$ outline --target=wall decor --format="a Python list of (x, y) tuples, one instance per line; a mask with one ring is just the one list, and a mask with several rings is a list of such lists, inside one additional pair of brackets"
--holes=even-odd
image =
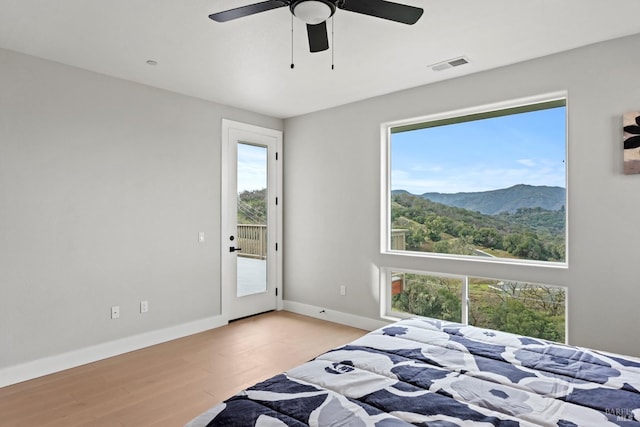
[(624, 155), (624, 174), (636, 174), (640, 173), (640, 112), (628, 112), (623, 115), (623, 133)]

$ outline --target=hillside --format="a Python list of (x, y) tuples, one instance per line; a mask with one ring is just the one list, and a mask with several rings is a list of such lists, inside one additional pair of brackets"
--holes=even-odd
[(566, 214), (562, 205), (560, 210), (546, 210), (539, 207), (531, 208), (519, 208), (514, 213), (504, 212), (497, 215), (488, 215), (475, 211), (434, 202), (422, 197), (399, 191), (392, 194), (391, 212), (392, 228), (405, 230), (406, 250), (474, 255), (479, 251), (486, 252), (496, 256), (548, 261), (565, 261), (565, 224)]
[(238, 195), (238, 213), (237, 220), (238, 224), (258, 224), (262, 225), (266, 224), (267, 218), (267, 209), (266, 205), (267, 189), (260, 189), (262, 190), (244, 191)]
[(446, 193), (425, 193), (420, 196), (431, 201), (449, 206), (457, 207), (490, 215), (494, 215), (505, 212), (514, 213), (523, 208), (541, 208), (548, 211), (557, 211), (562, 209), (566, 200), (566, 190), (561, 187), (535, 186), (520, 184), (508, 188), (490, 191), (480, 192)]

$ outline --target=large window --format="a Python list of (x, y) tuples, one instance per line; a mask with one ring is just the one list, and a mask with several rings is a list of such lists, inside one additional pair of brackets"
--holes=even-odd
[(390, 269), (385, 269), (386, 316), (401, 318), (415, 315), (452, 321), (559, 342), (566, 342), (566, 289), (562, 287), (513, 281)]
[(548, 96), (389, 124), (383, 127), (384, 135), (385, 190), (383, 216), (383, 252), (478, 258), (516, 262), (565, 264), (567, 259), (566, 166), (566, 99), (563, 93)]

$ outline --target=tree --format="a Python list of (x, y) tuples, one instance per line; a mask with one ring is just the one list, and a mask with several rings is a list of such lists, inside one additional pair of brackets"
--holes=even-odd
[(408, 250), (421, 250), (421, 245), (425, 242), (426, 238), (426, 232), (423, 227), (413, 226), (408, 231), (406, 235), (406, 244)]
[(426, 317), (436, 318), (446, 320), (457, 321), (461, 321), (461, 299), (452, 289), (452, 285), (448, 283), (446, 279), (440, 279), (427, 276), (418, 277), (415, 275), (406, 274), (405, 279), (405, 288), (401, 293), (393, 297), (392, 305), (394, 310)]
[(504, 246), (502, 245), (503, 239), (499, 232), (492, 228), (487, 227), (483, 227), (473, 232), (473, 242), (478, 245), (488, 248), (500, 249)]
[(549, 255), (547, 250), (536, 234), (531, 232), (524, 233), (510, 234), (505, 240), (504, 248), (513, 255), (519, 258), (534, 260), (549, 260)]
[(441, 240), (441, 235), (445, 230), (445, 224), (441, 217), (436, 216), (432, 215), (425, 219), (425, 224), (428, 230), (427, 235), (430, 240), (434, 242), (437, 242)]
[(555, 322), (543, 314), (529, 308), (521, 300), (513, 298), (508, 298), (501, 304), (491, 309), (488, 314), (488, 318), (491, 324), (491, 328), (516, 334), (535, 337), (555, 341), (560, 341), (564, 340), (564, 334), (559, 331)]

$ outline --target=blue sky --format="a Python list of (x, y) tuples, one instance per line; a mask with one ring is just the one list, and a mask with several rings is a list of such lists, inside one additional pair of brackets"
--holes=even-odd
[(403, 189), (415, 194), (429, 192), (452, 193), (485, 191), (505, 188), (518, 184), (541, 185), (565, 187), (566, 155), (565, 106), (525, 113), (392, 134), (391, 153), (391, 190)]
[(257, 146), (242, 143), (238, 144), (237, 161), (237, 189), (239, 194), (246, 190), (250, 191), (263, 189), (267, 187), (267, 149), (261, 146)]

